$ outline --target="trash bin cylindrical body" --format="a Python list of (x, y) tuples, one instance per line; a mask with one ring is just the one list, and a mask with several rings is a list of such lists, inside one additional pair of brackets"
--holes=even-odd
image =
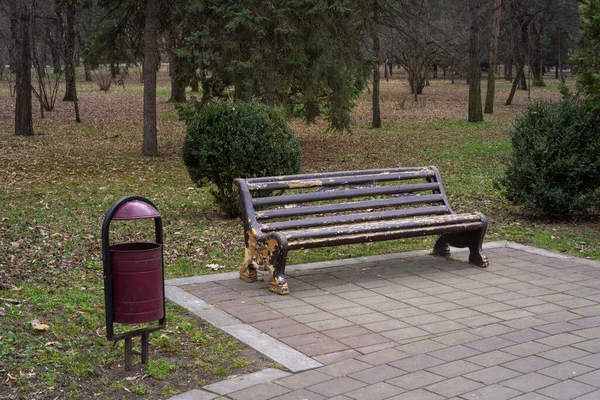
[(162, 245), (158, 243), (144, 242), (134, 242), (111, 245), (110, 250), (112, 272), (113, 318), (114, 322), (129, 324), (144, 323), (158, 320), (164, 317), (163, 298), (162, 253)]

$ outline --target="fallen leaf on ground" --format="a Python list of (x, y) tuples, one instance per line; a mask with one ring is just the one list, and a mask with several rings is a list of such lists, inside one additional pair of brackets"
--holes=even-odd
[(225, 268), (226, 267), (218, 264), (207, 264), (206, 267), (207, 268), (212, 270), (215, 271)]
[(49, 329), (49, 325), (41, 323), (40, 322), (40, 321), (36, 319), (37, 320), (33, 320), (30, 322), (32, 327), (36, 330), (45, 331)]

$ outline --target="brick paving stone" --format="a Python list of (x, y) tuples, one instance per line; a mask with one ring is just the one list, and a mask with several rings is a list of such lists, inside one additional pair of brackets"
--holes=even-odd
[(422, 309), (415, 307), (410, 306), (400, 309), (385, 311), (382, 313), (389, 316), (393, 318), (397, 318), (401, 319), (403, 318), (412, 316), (426, 313), (426, 311)]
[(355, 349), (363, 354), (368, 354), (374, 352), (378, 352), (382, 350), (391, 348), (396, 346), (398, 344), (397, 343), (393, 341), (390, 341), (386, 342), (373, 345), (363, 347), (359, 347)]
[(493, 302), (495, 303), (491, 303), (480, 305), (476, 305), (472, 307), (471, 308), (479, 312), (484, 313), (489, 313), (513, 309), (516, 307), (500, 302)]
[[(348, 308), (354, 307), (356, 306), (355, 302), (349, 300), (337, 298), (336, 300), (325, 303), (322, 303), (316, 304), (318, 307), (326, 311), (330, 311)], [(366, 299), (368, 298), (362, 298), (364, 299), (359, 299), (361, 300)]]
[(303, 306), (295, 307), (283, 309), (278, 309), (278, 311), (282, 314), (290, 317), (302, 315), (307, 314), (314, 314), (320, 312), (321, 310), (316, 307), (312, 305), (307, 305)]
[(267, 383), (258, 385), (236, 392), (228, 394), (227, 396), (235, 400), (261, 400), (270, 399), (281, 395), (289, 392), (290, 390), (284, 387), (271, 383)]
[(413, 306), (419, 306), (432, 304), (441, 302), (443, 301), (439, 298), (432, 296), (424, 296), (420, 297), (404, 299), (403, 302), (409, 304)]
[(588, 339), (595, 339), (600, 338), (600, 327), (596, 327), (592, 328), (582, 329), (577, 331), (571, 332), (574, 334), (578, 336), (584, 337)]
[(557, 364), (552, 361), (540, 357), (532, 356), (525, 357), (502, 364), (502, 366), (515, 370), (522, 373), (527, 373), (536, 371)]
[(349, 347), (337, 341), (333, 340), (328, 340), (324, 341), (302, 345), (294, 346), (297, 350), (308, 356), (312, 356), (319, 355), (351, 349)]
[(444, 377), (431, 373), (427, 371), (423, 370), (404, 375), (387, 381), (389, 383), (403, 388), (407, 390), (412, 390), (421, 388), (441, 381), (445, 379)]
[(494, 337), (498, 336), (514, 331), (514, 329), (500, 323), (491, 324), (470, 329), (469, 332), (473, 333), (478, 336), (485, 338)]
[(458, 306), (459, 308), (447, 311), (439, 312), (438, 311), (437, 315), (450, 320), (454, 320), (481, 315), (481, 313), (471, 309)]
[(377, 303), (375, 304), (370, 304), (368, 307), (376, 311), (381, 312), (395, 310), (409, 307), (411, 307), (406, 304), (402, 302), (394, 300), (389, 300), (389, 301)]
[(482, 369), (465, 375), (465, 377), (474, 381), (481, 383), (485, 385), (489, 385), (510, 379), (521, 375), (520, 373), (497, 365), (488, 368)]
[(517, 356), (523, 357), (532, 355), (546, 351), (550, 350), (554, 347), (532, 341), (530, 342), (526, 342), (513, 346), (502, 349), (504, 351)]
[(297, 315), (292, 317), (295, 320), (300, 323), (305, 324), (320, 321), (335, 319), (341, 319), (328, 312), (323, 311), (319, 310), (319, 311), (306, 314)]
[(394, 330), (404, 328), (411, 327), (406, 322), (400, 321), (396, 319), (390, 319), (378, 322), (368, 323), (364, 324), (363, 327), (371, 331), (376, 332), (382, 332)]
[(358, 400), (379, 400), (386, 399), (390, 397), (401, 393), (406, 390), (400, 388), (396, 386), (391, 385), (384, 382), (380, 382), (375, 384), (374, 384), (346, 393), (345, 396)]
[(464, 345), (456, 345), (458, 346), (453, 346), (443, 349), (431, 352), (428, 354), (430, 355), (448, 362), (454, 361), (471, 357), (481, 353), (480, 351), (467, 347)]
[(411, 325), (416, 326), (442, 321), (446, 321), (446, 319), (442, 317), (438, 316), (434, 314), (424, 314), (415, 316), (403, 318), (401, 321)]
[(338, 328), (351, 326), (355, 325), (353, 323), (345, 319), (336, 317), (336, 318), (326, 320), (307, 323), (306, 325), (311, 328), (320, 331), (328, 330)]
[(352, 306), (354, 307), (341, 308), (334, 310), (329, 310), (330, 313), (339, 317), (345, 318), (368, 314), (374, 314), (370, 308), (361, 306)]
[(380, 295), (372, 292), (372, 296), (355, 299), (352, 299), (352, 303), (353, 302), (357, 304), (370, 307), (375, 305), (379, 303), (386, 303), (390, 301), (390, 300), (391, 299), (386, 296)]
[(341, 377), (336, 379), (308, 387), (307, 389), (318, 394), (328, 397), (331, 397), (349, 392), (365, 386), (367, 385), (362, 382), (346, 377)]
[(537, 298), (534, 298), (530, 297), (528, 298), (520, 298), (506, 301), (506, 304), (508, 304), (516, 307), (523, 308), (540, 305), (542, 304), (546, 304), (546, 302)]
[(292, 319), (288, 318), (279, 318), (279, 319), (256, 322), (251, 325), (262, 331), (267, 332), (287, 326), (292, 326), (290, 325), (298, 326), (298, 323)]
[(509, 340), (497, 337), (491, 337), (487, 338), (468, 343), (464, 345), (471, 348), (482, 352), (487, 352), (501, 349), (515, 344)]
[(502, 324), (510, 327), (514, 329), (521, 329), (532, 328), (537, 326), (547, 324), (545, 323), (549, 322), (539, 318), (533, 317), (527, 317), (511, 320), (503, 321)]
[(530, 392), (514, 398), (511, 400), (552, 400), (551, 398), (537, 393), (531, 392)]
[(362, 361), (368, 363), (372, 365), (379, 365), (397, 361), (410, 356), (411, 355), (407, 353), (393, 348), (382, 350), (357, 357), (357, 360)]
[(587, 394), (577, 398), (576, 400), (596, 400), (600, 399), (600, 390), (596, 390), (596, 391), (588, 393)]
[(294, 347), (326, 341), (331, 339), (329, 337), (321, 333), (317, 332), (309, 333), (298, 335), (284, 337), (279, 339), (290, 346)]
[(358, 315), (345, 316), (346, 319), (358, 325), (362, 325), (363, 326), (370, 323), (386, 321), (390, 321), (391, 319), (390, 317), (384, 314), (377, 312), (372, 312), (364, 314)]
[(582, 375), (580, 375), (574, 378), (576, 380), (596, 387), (600, 387), (600, 370), (596, 370)]
[(313, 357), (317, 361), (324, 365), (328, 365), (339, 362), (345, 360), (355, 358), (362, 354), (353, 349), (344, 350), (330, 353), (323, 354)]
[(581, 342), (585, 340), (585, 339), (570, 333), (563, 333), (559, 334), (540, 339), (536, 340), (536, 342), (555, 347), (559, 347), (571, 345), (575, 343)]
[(464, 331), (458, 331), (460, 332), (455, 332), (442, 335), (436, 335), (436, 337), (432, 339), (443, 344), (447, 346), (452, 346), (467, 343), (480, 338), (480, 337), (474, 334)]
[(269, 335), (276, 338), (280, 338), (302, 334), (311, 333), (315, 332), (315, 330), (307, 326), (302, 324), (297, 323), (292, 325), (287, 325), (280, 327), (275, 327), (266, 331)]
[(537, 392), (557, 400), (565, 400), (574, 399), (585, 394), (597, 389), (596, 387), (592, 386), (572, 380), (566, 380), (568, 381), (563, 381), (556, 384), (540, 390)]
[(453, 302), (460, 305), (464, 307), (469, 307), (478, 306), (490, 303), (494, 303), (495, 301), (486, 297), (478, 296), (474, 296), (463, 299), (453, 300)]
[(370, 333), (366, 335), (347, 337), (349, 338), (341, 338), (337, 340), (352, 348), (366, 347), (386, 343), (391, 342), (391, 340), (379, 334), (375, 333)]
[[(424, 305), (421, 305), (420, 308), (428, 312), (435, 313), (439, 313), (451, 311), (460, 309), (464, 309), (460, 305), (450, 302), (439, 302), (441, 303), (436, 303)], [(444, 315), (438, 314), (442, 316)]]
[(501, 335), (501, 338), (517, 343), (522, 343), (538, 339), (549, 336), (549, 334), (532, 329), (523, 329), (515, 331)]
[(424, 354), (421, 354), (410, 357), (405, 358), (395, 362), (390, 363), (390, 365), (408, 372), (414, 372), (422, 369), (426, 369), (444, 363), (444, 361), (440, 359)]
[(370, 364), (360, 361), (353, 359), (349, 359), (343, 361), (337, 362), (318, 369), (321, 373), (336, 377), (345, 376), (357, 372), (372, 368)]
[(513, 310), (509, 310), (491, 313), (490, 315), (497, 318), (504, 320), (507, 320), (518, 319), (536, 315), (528, 311), (520, 309), (511, 309)]
[(250, 324), (255, 322), (259, 322), (267, 320), (274, 320), (282, 318), (283, 316), (281, 313), (270, 310), (271, 311), (253, 312), (247, 312), (243, 316), (239, 316), (240, 319), (245, 322)]
[(403, 352), (415, 355), (416, 354), (422, 354), (446, 348), (446, 345), (429, 339), (419, 341), (403, 345), (396, 347)]
[(569, 332), (580, 329), (579, 325), (572, 324), (568, 322), (562, 321), (564, 322), (557, 322), (545, 325), (538, 326), (534, 329), (553, 335), (555, 335), (560, 333)]
[(442, 396), (450, 397), (455, 396), (463, 395), (465, 393), (470, 392), (483, 387), (483, 385), (463, 377), (456, 377), (430, 385), (425, 388), (426, 389)]
[(585, 351), (569, 346), (565, 347), (557, 348), (544, 352), (538, 354), (538, 356), (542, 357), (558, 362), (563, 362), (572, 360), (576, 358), (580, 358), (590, 354)]
[(406, 374), (406, 372), (388, 365), (383, 365), (375, 366), (375, 367), (360, 371), (349, 375), (351, 378), (356, 379), (369, 384), (373, 384), (378, 382), (382, 382)]
[(292, 390), (296, 390), (334, 379), (332, 376), (315, 370), (310, 370), (303, 372), (297, 373), (281, 379), (276, 380), (274, 383), (284, 386)]
[[(541, 304), (532, 306), (524, 307), (522, 306), (525, 310), (531, 312), (535, 314), (548, 314), (565, 310), (565, 307), (560, 306), (552, 303), (543, 303), (545, 304)], [(540, 298), (537, 298), (538, 300), (543, 301), (545, 301)]]
[(320, 332), (330, 337), (335, 339), (339, 339), (346, 338), (354, 336), (359, 336), (372, 333), (370, 331), (360, 326), (353, 326), (349, 327), (336, 328), (329, 330), (325, 330)]
[(497, 318), (487, 315), (480, 315), (476, 316), (458, 319), (454, 321), (470, 327), (476, 327), (495, 323), (501, 321), (501, 319)]
[(414, 339), (425, 336), (429, 336), (429, 332), (423, 330), (415, 327), (407, 327), (409, 328), (404, 328), (383, 332), (381, 334), (386, 337), (392, 340), (395, 340), (400, 342), (407, 339)]
[(573, 345), (573, 347), (593, 353), (600, 353), (600, 338), (598, 339), (588, 340), (588, 341), (577, 343)]
[(533, 392), (538, 390), (549, 386), (554, 384), (558, 382), (558, 380), (545, 375), (534, 372), (516, 377), (502, 382), (502, 385), (507, 386), (525, 393), (529, 392)]
[(594, 317), (578, 318), (580, 319), (571, 320), (570, 322), (581, 327), (590, 328), (596, 327), (600, 327), (600, 316), (592, 316)]
[(428, 369), (428, 371), (447, 378), (450, 378), (458, 376), (463, 375), (482, 369), (482, 367), (476, 364), (472, 363), (462, 360), (455, 361), (439, 365)]
[(548, 322), (561, 322), (573, 320), (581, 317), (581, 315), (567, 310), (561, 311), (553, 313), (538, 315), (539, 318)]
[(271, 400), (325, 400), (325, 397), (315, 393), (309, 391), (304, 389), (300, 389), (274, 398)]
[(590, 371), (592, 371), (592, 368), (585, 366), (581, 364), (569, 361), (564, 363), (559, 364), (546, 368), (537, 371), (537, 372), (560, 380), (564, 380), (577, 377)]
[(434, 393), (422, 389), (418, 389), (413, 391), (404, 393), (397, 396), (392, 397), (388, 400), (444, 400), (444, 398)]
[(473, 391), (462, 395), (461, 397), (467, 399), (474, 399), (497, 400), (505, 400), (512, 399), (516, 396), (520, 395), (522, 392), (506, 387), (498, 385), (491, 385)]
[(444, 333), (448, 332), (457, 331), (465, 328), (465, 326), (457, 322), (453, 321), (441, 321), (436, 323), (420, 325), (419, 328), (432, 333)]

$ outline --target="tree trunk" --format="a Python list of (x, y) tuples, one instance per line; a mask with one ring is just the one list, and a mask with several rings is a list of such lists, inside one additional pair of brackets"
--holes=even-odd
[(485, 113), (492, 114), (494, 109), (495, 87), (495, 78), (496, 62), (498, 42), (500, 30), (501, 10), (501, 0), (494, 0), (494, 11), (492, 37), (490, 47), (490, 55), (487, 84), (487, 90), (484, 111)]
[(144, 32), (144, 95), (143, 117), (144, 121), (143, 132), (142, 156), (158, 156), (157, 135), (157, 118), (156, 95), (157, 64), (158, 58), (158, 48), (157, 39), (159, 27), (158, 8), (158, 0), (146, 0), (146, 18)]
[(524, 72), (522, 69), (517, 71), (517, 74), (515, 79), (513, 82), (509, 96), (507, 100), (506, 101), (505, 105), (511, 105), (514, 96), (516, 91), (517, 87), (522, 75), (524, 76)]
[(565, 83), (565, 81), (563, 71), (562, 60), (561, 55), (562, 53), (561, 48), (562, 44), (560, 35), (559, 34), (558, 45), (558, 52), (557, 56), (558, 60), (557, 71), (557, 78), (560, 77), (561, 83)]
[[(63, 46), (65, 65), (65, 72), (66, 90), (62, 101), (75, 101), (76, 97), (75, 61), (75, 42), (77, 34), (76, 30), (77, 28), (76, 23), (77, 4), (76, 0), (69, 0), (65, 2), (64, 6), (66, 17), (66, 25), (65, 29), (61, 29), (63, 32)], [(58, 12), (58, 18), (62, 20), (62, 13)]]
[(505, 80), (512, 81), (513, 76), (512, 71), (512, 61), (510, 61), (505, 64), (504, 77)]
[(533, 75), (533, 79), (532, 86), (545, 86), (543, 76), (542, 53), (542, 48), (543, 32), (545, 21), (542, 20), (531, 24), (531, 30), (532, 34), (531, 41), (531, 67)]
[(372, 128), (381, 128), (380, 105), (379, 99), (380, 91), (380, 72), (379, 67), (380, 45), (380, 41), (378, 29), (379, 0), (373, 0), (372, 4), (373, 18), (373, 22), (374, 26), (373, 31), (373, 56), (375, 60), (375, 63), (373, 67), (373, 82), (372, 105)]
[(481, 99), (481, 80), (480, 57), (480, 36), (481, 14), (481, 0), (469, 0), (469, 6), (471, 18), (469, 55), (470, 62), (469, 75), (470, 79), (469, 90), (468, 122), (474, 122), (483, 121), (483, 117)]
[(31, 44), (30, 39), (33, 9), (32, 11), (29, 0), (15, 0), (13, 4), (13, 14), (12, 16), (14, 29), (13, 34), (15, 42), (16, 58), (16, 97), (15, 120), (15, 134), (21, 136), (30, 136), (34, 135), (32, 123), (32, 102), (31, 79)]
[[(91, 82), (92, 80), (91, 69), (89, 64), (85, 58), (84, 58), (83, 62), (85, 81), (87, 82)], [(79, 45), (80, 50), (85, 48), (83, 41), (79, 32), (78, 30), (77, 34), (77, 38)]]
[(171, 91), (169, 102), (174, 102), (178, 103), (186, 101), (185, 88), (185, 83), (182, 79), (183, 71), (182, 59), (177, 54), (177, 41), (175, 35), (174, 28), (172, 27), (166, 31), (165, 39), (168, 48), (170, 65)]

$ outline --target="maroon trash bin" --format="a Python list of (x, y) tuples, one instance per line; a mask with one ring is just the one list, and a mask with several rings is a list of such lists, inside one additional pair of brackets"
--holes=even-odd
[(111, 245), (110, 249), (112, 269), (112, 281), (113, 321), (126, 324), (144, 323), (158, 320), (164, 317), (163, 302), (162, 245), (158, 243), (144, 242), (134, 242)]
[[(159, 213), (150, 200), (137, 196), (127, 196), (115, 202), (105, 213), (102, 234), (107, 340), (125, 340), (125, 369), (131, 369), (131, 337), (142, 336), (142, 363), (148, 363), (148, 336), (150, 332), (166, 327), (162, 225), (162, 220)], [(122, 220), (155, 219), (155, 242), (138, 242), (111, 244), (109, 240), (110, 224), (114, 220)], [(114, 323), (129, 324), (147, 324), (155, 321), (159, 323), (114, 335)]]

